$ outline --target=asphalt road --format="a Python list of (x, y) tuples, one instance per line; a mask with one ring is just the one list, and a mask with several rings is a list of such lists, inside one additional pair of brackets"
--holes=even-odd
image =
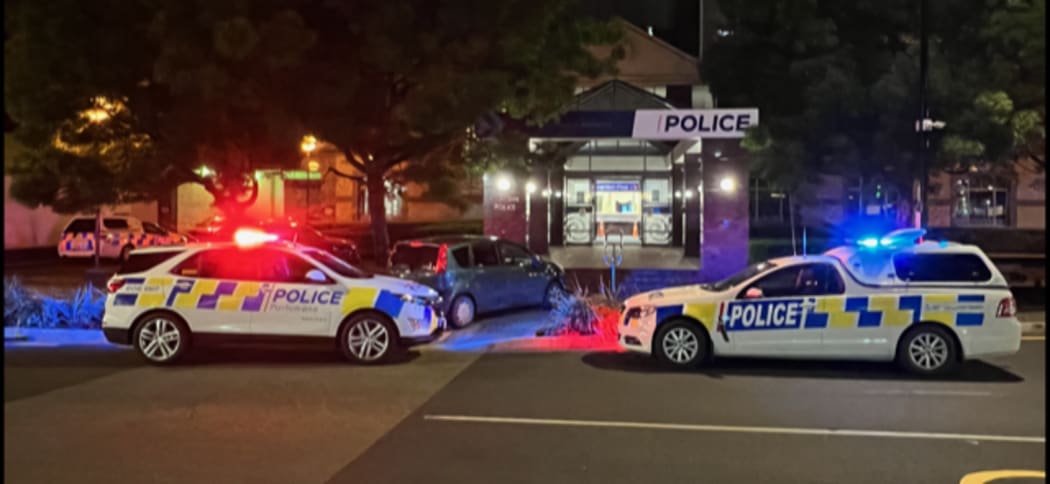
[(1045, 341), (1029, 340), (1017, 355), (966, 364), (957, 376), (933, 381), (913, 379), (883, 364), (726, 360), (700, 372), (668, 372), (644, 357), (619, 353), (455, 353), (423, 349), (398, 364), (376, 367), (349, 366), (326, 351), (228, 349), (194, 356), (192, 364), (171, 369), (143, 366), (130, 351), (107, 346), (5, 349), (5, 482), (145, 482), (518, 483), (642, 482), (957, 483), (967, 473), (1000, 469), (1045, 470)]

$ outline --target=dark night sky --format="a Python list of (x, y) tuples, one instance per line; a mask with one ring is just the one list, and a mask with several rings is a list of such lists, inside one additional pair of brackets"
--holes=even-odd
[[(699, 43), (698, 34), (699, 14), (701, 0), (581, 0), (581, 6), (587, 12), (600, 17), (619, 16), (644, 29), (648, 26), (652, 26), (655, 35), (665, 41), (692, 55), (697, 55)], [(705, 37), (711, 39), (714, 28), (714, 18), (715, 0), (705, 0)]]

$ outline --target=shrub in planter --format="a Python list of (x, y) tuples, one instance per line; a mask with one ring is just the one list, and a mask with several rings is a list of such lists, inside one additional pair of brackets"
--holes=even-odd
[(101, 320), (104, 309), (105, 295), (93, 286), (89, 284), (80, 288), (68, 299), (44, 298), (42, 306), (42, 318), (46, 323), (48, 327), (59, 327), (85, 329), (97, 328), (101, 327)]
[(555, 301), (551, 310), (550, 317), (553, 323), (537, 332), (537, 336), (586, 335), (615, 336), (621, 307), (625, 296), (631, 292), (622, 286), (615, 292), (602, 280), (600, 284), (601, 290), (593, 295), (576, 281), (571, 291)]
[(40, 321), (43, 302), (41, 296), (23, 285), (17, 277), (6, 277), (4, 281), (4, 308), (5, 326), (38, 326)]

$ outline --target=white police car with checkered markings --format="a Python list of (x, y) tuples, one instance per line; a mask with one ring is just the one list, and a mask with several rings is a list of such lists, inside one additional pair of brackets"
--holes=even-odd
[(438, 309), (440, 298), (434, 290), (416, 283), (367, 273), (322, 250), (278, 241), (272, 235), (245, 229), (236, 234), (237, 243), (195, 244), (174, 248), (154, 248), (134, 250), (120, 271), (109, 280), (102, 329), (109, 342), (133, 346), (149, 363), (170, 364), (182, 357), (193, 343), (262, 340), (334, 340), (339, 351), (351, 361), (362, 363), (386, 362), (404, 348), (434, 340), (443, 330), (446, 322)]
[(923, 241), (924, 229), (909, 229), (892, 232), (883, 237), (862, 239), (854, 246), (839, 247), (819, 256), (800, 256), (779, 258), (751, 266), (718, 283), (664, 289), (639, 294), (627, 300), (618, 325), (619, 343), (625, 350), (650, 354), (675, 367), (696, 367), (713, 357), (731, 356), (895, 361), (909, 371), (924, 375), (945, 374), (963, 360), (1016, 353), (1021, 343), (1021, 325), (1016, 316), (1016, 305), (1004, 276), (978, 247), (947, 242)]

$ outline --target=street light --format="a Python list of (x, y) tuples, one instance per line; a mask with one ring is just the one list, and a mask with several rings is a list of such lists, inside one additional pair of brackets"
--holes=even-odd
[[(310, 173), (316, 172), (319, 168), (318, 162), (314, 160), (309, 160), (307, 164), (308, 172), (306, 178), (307, 187), (306, 188), (306, 213), (305, 220), (309, 223), (309, 212), (311, 203), (310, 199), (311, 191), (311, 178)], [(300, 146), (301, 151), (308, 157), (316, 150), (318, 142), (317, 138), (312, 135), (305, 135), (302, 140)]]
[(736, 187), (735, 180), (731, 177), (726, 176), (722, 178), (719, 182), (719, 187), (723, 192), (730, 193), (734, 191)]
[(502, 174), (497, 180), (497, 187), (499, 190), (504, 192), (509, 190), (512, 185), (510, 178)]

